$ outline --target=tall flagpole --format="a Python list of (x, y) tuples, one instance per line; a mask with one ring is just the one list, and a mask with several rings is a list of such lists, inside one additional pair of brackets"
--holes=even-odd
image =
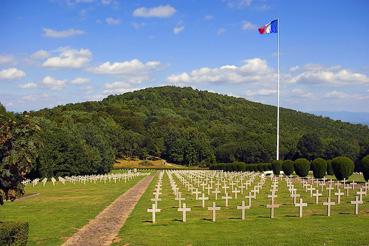
[(277, 134), (276, 153), (276, 160), (279, 160), (279, 133), (280, 129), (279, 128), (280, 108), (280, 21), (278, 17), (277, 22), (277, 61), (278, 59), (277, 65), (278, 69), (277, 86)]

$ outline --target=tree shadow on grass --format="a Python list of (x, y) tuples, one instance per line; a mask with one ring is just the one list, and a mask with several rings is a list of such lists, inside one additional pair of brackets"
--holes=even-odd
[(202, 218), (201, 220), (212, 222), (213, 222), (212, 219), (206, 218)]
[(285, 215), (285, 217), (296, 218), (300, 216), (294, 215)]

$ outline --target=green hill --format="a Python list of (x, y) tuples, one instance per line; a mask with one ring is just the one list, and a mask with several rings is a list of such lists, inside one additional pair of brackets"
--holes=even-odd
[[(103, 131), (98, 135), (103, 135), (111, 146), (117, 157), (127, 157), (136, 156), (140, 158), (151, 155), (163, 158), (173, 163), (188, 165), (215, 162), (223, 162), (242, 161), (250, 163), (271, 161), (275, 157), (276, 107), (253, 102), (247, 100), (189, 88), (181, 88), (170, 86), (145, 89), (120, 95), (110, 96), (100, 102), (87, 102), (67, 105), (33, 112), (34, 116), (45, 118), (58, 125), (71, 129), (91, 127), (90, 131)], [(369, 144), (369, 126), (350, 124), (288, 109), (281, 109), (281, 158), (295, 158), (306, 155), (310, 157), (321, 156), (328, 159), (338, 155), (346, 155), (356, 160), (368, 152)], [(306, 134), (304, 141), (300, 139)], [(92, 139), (88, 142), (94, 143)]]

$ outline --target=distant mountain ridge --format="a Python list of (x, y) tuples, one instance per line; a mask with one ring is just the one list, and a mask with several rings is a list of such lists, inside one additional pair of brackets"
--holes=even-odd
[(335, 120), (339, 120), (355, 124), (360, 124), (369, 125), (369, 112), (358, 112), (340, 111), (317, 111), (312, 113), (319, 116), (325, 116)]

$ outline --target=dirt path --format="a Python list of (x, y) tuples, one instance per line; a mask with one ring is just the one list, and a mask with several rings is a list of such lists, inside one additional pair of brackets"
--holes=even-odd
[(110, 245), (117, 234), (134, 208), (136, 204), (146, 190), (153, 178), (154, 177), (150, 175), (140, 181), (119, 197), (92, 220), (78, 231), (63, 244), (63, 246), (95, 246)]

